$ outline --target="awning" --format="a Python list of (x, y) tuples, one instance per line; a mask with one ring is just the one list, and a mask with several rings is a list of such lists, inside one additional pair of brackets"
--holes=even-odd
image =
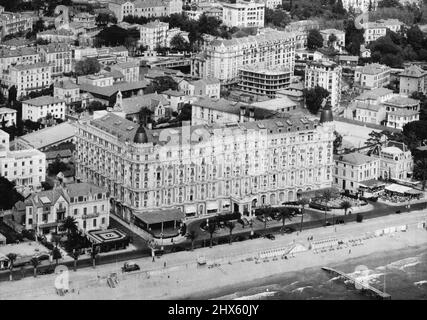
[(396, 184), (392, 184), (390, 185), (385, 187), (385, 190), (392, 192), (400, 193), (402, 194), (406, 193), (410, 190), (412, 190), (413, 189), (405, 186), (404, 186)]
[(406, 193), (412, 195), (424, 194), (423, 193), (423, 192), (419, 190), (411, 189), (405, 192)]
[(191, 213), (196, 213), (197, 209), (196, 210), (196, 205), (188, 205), (186, 206), (185, 206), (184, 210), (186, 214)]
[(184, 214), (181, 210), (177, 209), (164, 209), (166, 210), (161, 210), (149, 212), (139, 213), (135, 214), (136, 219), (137, 218), (146, 224), (150, 225), (151, 224), (174, 221), (180, 221), (184, 218)]
[(206, 206), (207, 210), (217, 210), (218, 208), (218, 203), (215, 201), (211, 201), (207, 202)]
[(385, 183), (377, 180), (375, 179), (369, 179), (371, 180), (366, 180), (359, 183), (360, 186), (365, 186), (363, 187), (371, 188), (383, 186), (385, 185)]

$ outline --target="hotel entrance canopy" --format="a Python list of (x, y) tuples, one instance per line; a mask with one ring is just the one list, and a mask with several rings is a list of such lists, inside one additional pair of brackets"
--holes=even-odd
[(137, 213), (136, 212), (135, 217), (147, 225), (149, 225), (167, 222), (174, 221), (180, 221), (184, 218), (184, 214), (181, 210), (177, 209), (166, 209), (164, 210), (160, 210), (148, 212), (141, 213)]

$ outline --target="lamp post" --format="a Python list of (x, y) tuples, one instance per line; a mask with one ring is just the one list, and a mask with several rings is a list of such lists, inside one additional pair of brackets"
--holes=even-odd
[(163, 244), (163, 233), (160, 234), (161, 238), (161, 251), (165, 250), (164, 249)]

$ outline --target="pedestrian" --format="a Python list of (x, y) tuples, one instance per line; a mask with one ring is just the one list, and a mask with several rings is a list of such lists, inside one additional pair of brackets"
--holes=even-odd
[(164, 263), (164, 268), (166, 268), (166, 260)]
[(155, 258), (153, 254), (152, 258), (152, 262), (155, 262)]
[(351, 254), (351, 249), (349, 249), (349, 254)]

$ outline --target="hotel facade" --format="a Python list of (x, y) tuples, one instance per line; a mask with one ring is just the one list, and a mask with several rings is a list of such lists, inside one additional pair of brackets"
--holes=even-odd
[(232, 39), (228, 40), (214, 40), (205, 46), (201, 54), (193, 57), (191, 63), (191, 74), (193, 77), (204, 78), (213, 77), (219, 79), (222, 83), (238, 79), (238, 73), (240, 68), (245, 67), (255, 66), (260, 69), (265, 69), (284, 68), (289, 69), (293, 73), (295, 62), (295, 55), (296, 33), (287, 32), (264, 28), (258, 35)]
[(331, 186), (333, 159), (333, 128), (330, 122), (323, 124), (303, 118), (273, 119), (241, 123), (188, 126), (170, 129), (150, 129), (138, 126), (134, 123), (111, 113), (101, 118), (77, 123), (77, 178), (107, 189), (114, 200), (113, 206), (115, 213), (127, 221), (133, 221), (135, 214), (142, 214), (151, 210), (179, 208), (187, 218), (213, 215), (223, 212), (238, 211), (247, 216), (251, 216), (253, 207), (264, 205), (272, 205), (296, 200), (298, 193)]

